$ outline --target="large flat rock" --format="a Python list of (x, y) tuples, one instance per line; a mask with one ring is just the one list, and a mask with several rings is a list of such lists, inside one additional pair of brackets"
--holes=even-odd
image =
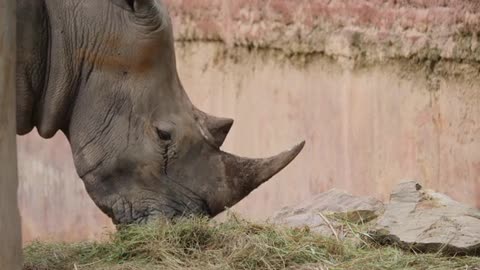
[(337, 222), (338, 219), (354, 223), (366, 223), (378, 217), (383, 211), (383, 203), (376, 199), (371, 197), (362, 197), (354, 196), (343, 191), (333, 189), (329, 191), (318, 195), (307, 201), (303, 202), (296, 206), (292, 207), (286, 207), (275, 213), (271, 220), (274, 224), (285, 225), (291, 227), (308, 227), (312, 230), (323, 235), (341, 237), (342, 226), (345, 225), (341, 222)]
[(393, 244), (403, 248), (421, 252), (440, 252), (448, 254), (457, 254), (480, 255), (480, 210), (463, 205), (453, 200), (446, 195), (423, 189), (417, 182), (412, 181), (399, 184), (391, 194), (390, 202), (386, 205), (385, 212), (378, 220), (375, 228), (371, 233), (376, 240), (383, 244)]

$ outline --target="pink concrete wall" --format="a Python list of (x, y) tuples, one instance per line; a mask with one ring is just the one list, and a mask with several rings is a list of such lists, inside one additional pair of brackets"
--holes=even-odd
[[(229, 1), (221, 0), (169, 0), (176, 34), (179, 73), (188, 93), (196, 105), (211, 113), (235, 118), (236, 122), (225, 144), (225, 150), (248, 156), (269, 156), (303, 139), (307, 140), (306, 148), (291, 165), (233, 208), (250, 218), (263, 219), (284, 205), (295, 203), (333, 187), (345, 189), (355, 194), (368, 194), (384, 198), (395, 183), (405, 179), (416, 179), (467, 204), (480, 206), (480, 48), (476, 30), (480, 25), (480, 5), (475, 1), (412, 1), (374, 0), (344, 1), (306, 0), (298, 1), (276, 0), (267, 1), (257, 0)], [(36, 237), (75, 240), (100, 237), (105, 228), (112, 229), (111, 223), (92, 203), (73, 169), (69, 147), (62, 135), (46, 142), (31, 134), (18, 139), (20, 164), (20, 204), (26, 241)]]
[(18, 167), (20, 183), (19, 188), (19, 206), (21, 210), (23, 241), (28, 242), (39, 237), (43, 239), (73, 241), (88, 239), (95, 239), (103, 236), (107, 229), (114, 229), (110, 221), (95, 205), (86, 192), (82, 182), (75, 171), (68, 142), (62, 134), (58, 134), (50, 140), (44, 140), (34, 131), (27, 136), (17, 137), (19, 162)]
[(446, 193), (467, 204), (480, 206), (480, 90), (477, 85), (478, 73), (474, 80), (434, 77), (439, 82), (435, 91), (431, 90), (431, 77), (421, 70), (412, 71), (412, 66), (405, 63), (378, 64), (364, 68), (351, 69), (330, 59), (320, 57), (301, 68), (276, 59), (275, 54), (253, 53), (236, 49), (236, 56), (216, 65), (215, 58), (223, 48), (215, 43), (205, 44), (188, 44), (182, 49), (180, 70), (186, 86), (194, 102), (218, 115), (227, 115), (237, 120), (226, 142), (225, 149), (244, 155), (264, 156), (271, 154), (303, 138), (308, 141), (304, 151), (286, 170), (255, 192), (235, 208), (246, 216), (258, 218), (265, 217), (281, 206), (298, 202), (314, 194), (334, 187), (347, 190), (355, 194), (370, 194), (384, 199), (395, 183), (408, 179), (419, 179), (427, 186)]

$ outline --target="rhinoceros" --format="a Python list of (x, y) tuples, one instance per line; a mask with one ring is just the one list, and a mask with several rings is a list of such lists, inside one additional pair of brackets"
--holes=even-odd
[(290, 150), (266, 159), (248, 159), (224, 152), (220, 149), (233, 123), (231, 119), (211, 116), (194, 106), (185, 92), (177, 72), (172, 23), (165, 4), (160, 0), (17, 0), (17, 135), (24, 135), (36, 128), (41, 137), (47, 139), (62, 131), (70, 143), (76, 170), (92, 200), (116, 224), (145, 223), (160, 217), (169, 219), (187, 215), (213, 216), (234, 205), (289, 164), (302, 151), (304, 140)]

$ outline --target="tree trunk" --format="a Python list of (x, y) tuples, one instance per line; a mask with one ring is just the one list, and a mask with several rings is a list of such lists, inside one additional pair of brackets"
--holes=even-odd
[(21, 269), (21, 235), (20, 218), (17, 200), (17, 191), (18, 183), (17, 176), (16, 131), (15, 74), (16, 48), (16, 0), (0, 0), (0, 269), (17, 270)]

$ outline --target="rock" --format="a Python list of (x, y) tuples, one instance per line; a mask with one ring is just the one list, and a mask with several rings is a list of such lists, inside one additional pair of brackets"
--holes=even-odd
[(382, 244), (393, 244), (405, 249), (421, 252), (441, 252), (445, 254), (472, 255), (480, 255), (480, 210), (462, 205), (445, 195), (428, 190), (424, 190), (420, 184), (412, 181), (399, 184), (391, 195), (390, 202), (386, 206), (385, 213), (379, 218), (375, 227), (370, 233), (376, 241)]
[(271, 220), (274, 224), (285, 225), (292, 227), (308, 227), (312, 230), (323, 235), (330, 236), (342, 237), (341, 231), (344, 223), (338, 221), (339, 219), (347, 222), (359, 224), (368, 222), (379, 216), (383, 211), (383, 204), (378, 200), (371, 197), (359, 197), (334, 189), (318, 195), (309, 200), (294, 207), (286, 207), (274, 214)]

